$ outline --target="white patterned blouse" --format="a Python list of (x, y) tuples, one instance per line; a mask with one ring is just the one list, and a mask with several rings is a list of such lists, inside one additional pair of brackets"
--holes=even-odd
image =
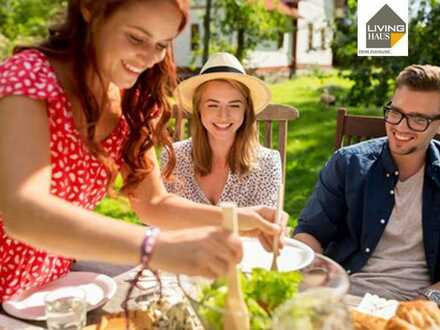
[[(222, 202), (235, 202), (238, 207), (243, 207), (260, 205), (264, 205), (272, 207), (276, 207), (277, 196), (281, 181), (281, 159), (278, 151), (259, 146), (256, 166), (246, 175), (242, 176), (235, 174), (229, 173), (226, 183), (219, 199), (218, 204)], [(206, 196), (196, 181), (192, 159), (192, 143), (190, 139), (188, 140), (180, 141), (173, 144), (176, 155), (176, 166), (173, 172), (173, 177), (172, 181), (165, 180), (165, 185), (168, 191), (193, 201), (206, 204), (212, 204)], [(166, 152), (162, 151), (160, 159), (162, 168), (168, 160)]]

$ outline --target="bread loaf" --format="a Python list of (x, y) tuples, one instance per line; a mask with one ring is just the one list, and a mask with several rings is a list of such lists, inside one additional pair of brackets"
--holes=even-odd
[(387, 322), (387, 320), (382, 318), (369, 315), (353, 310), (351, 314), (352, 314), (353, 328), (356, 330), (373, 330), (371, 329), (383, 330)]
[[(440, 330), (440, 311), (438, 307), (434, 302), (421, 300), (414, 300), (416, 301), (402, 302), (400, 303), (396, 312), (396, 314), (390, 321), (394, 319), (399, 319), (403, 320), (412, 325), (418, 330)], [(390, 330), (389, 327), (385, 329)]]
[(399, 305), (395, 316), (388, 320), (354, 311), (352, 311), (353, 327), (356, 330), (440, 330), (440, 310), (434, 302), (419, 300), (402, 302)]

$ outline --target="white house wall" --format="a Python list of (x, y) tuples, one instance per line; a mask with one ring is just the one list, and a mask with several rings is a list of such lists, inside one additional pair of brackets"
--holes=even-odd
[[(286, 33), (284, 37), (283, 47), (278, 49), (275, 42), (267, 42), (263, 45), (258, 46), (254, 51), (250, 53), (246, 63), (245, 61), (246, 66), (254, 68), (275, 67), (281, 67), (288, 66), (291, 60), (291, 56), (290, 52), (291, 48), (291, 35)], [(200, 36), (203, 40), (204, 29), (203, 24), (203, 15), (205, 14), (205, 10), (203, 6), (193, 5), (190, 12), (190, 20), (180, 35), (176, 38), (175, 45), (175, 59), (178, 67), (201, 66), (201, 58), (194, 59), (191, 49), (191, 24), (199, 24)], [(200, 47), (203, 47), (202, 43), (201, 39)]]
[[(190, 12), (190, 16), (189, 21), (185, 28), (180, 35), (176, 38), (175, 45), (175, 55), (176, 65), (179, 67), (189, 67), (192, 63), (193, 57), (191, 49), (191, 25), (197, 23), (198, 23), (200, 28), (201, 38), (203, 38), (204, 31), (203, 26), (203, 16), (205, 11), (204, 7), (200, 6), (192, 6)], [(196, 60), (195, 66), (201, 66), (201, 59)], [(201, 41), (200, 47), (203, 47)]]
[(282, 47), (278, 49), (276, 42), (268, 42), (264, 45), (261, 45), (249, 54), (248, 60), (246, 62), (246, 66), (253, 68), (266, 68), (281, 67), (285, 67), (289, 66), (291, 62), (290, 45), (291, 35), (289, 32), (284, 35), (283, 43)]
[(184, 67), (189, 66), (191, 57), (191, 45), (190, 41), (191, 35), (190, 37), (191, 31), (190, 24), (188, 24), (176, 40), (174, 46), (174, 52), (176, 64), (179, 67)]
[[(333, 36), (331, 26), (333, 19), (333, 0), (304, 0), (299, 2), (298, 10), (303, 19), (298, 19), (297, 62), (298, 67), (315, 65), (324, 66), (331, 66), (332, 62), (332, 54), (330, 44)], [(321, 50), (321, 28), (325, 28), (326, 34), (326, 50)], [(313, 30), (312, 49), (309, 49), (309, 24), (313, 24)]]
[[(331, 66), (332, 62), (332, 56), (330, 45), (332, 34), (330, 26), (333, 18), (333, 0), (301, 0), (299, 3), (299, 14), (306, 18), (298, 20), (297, 61), (297, 67), (313, 65)], [(192, 1), (189, 21), (183, 32), (177, 38), (175, 44), (175, 57), (177, 66), (182, 67), (188, 67), (193, 66), (200, 67), (202, 63), (200, 58), (194, 59), (191, 49), (191, 25), (197, 23), (199, 27), (201, 40), (200, 47), (203, 47), (202, 43), (204, 31), (203, 26), (203, 16), (205, 12), (204, 1)], [(248, 59), (245, 64), (249, 67), (258, 68), (266, 68), (287, 67), (291, 64), (292, 35), (285, 33), (283, 45), (279, 50), (274, 42), (260, 45), (257, 49), (250, 53)], [(308, 49), (308, 22), (312, 22), (314, 26), (313, 43), (313, 50)], [(321, 51), (320, 34), (320, 27), (326, 27), (327, 49)]]

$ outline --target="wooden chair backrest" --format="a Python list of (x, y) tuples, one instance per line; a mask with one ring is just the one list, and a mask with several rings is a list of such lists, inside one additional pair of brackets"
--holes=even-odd
[(386, 135), (385, 126), (383, 117), (352, 115), (348, 115), (346, 108), (339, 108), (337, 114), (336, 137), (334, 146), (334, 150), (337, 150), (343, 146), (352, 144), (373, 138), (384, 136)]
[[(343, 146), (352, 144), (373, 138), (386, 136), (385, 123), (383, 117), (356, 115), (349, 115), (345, 107), (338, 109), (337, 118), (336, 135), (334, 147), (335, 151)], [(440, 134), (436, 134), (435, 139), (440, 140)]]

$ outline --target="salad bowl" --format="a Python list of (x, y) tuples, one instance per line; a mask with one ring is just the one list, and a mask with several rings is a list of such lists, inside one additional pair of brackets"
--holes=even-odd
[[(270, 257), (263, 256), (259, 250), (255, 251), (255, 245), (244, 242), (244, 257), (241, 267), (241, 282), (244, 296), (250, 315), (250, 330), (272, 330), (273, 318), (277, 310), (294, 298), (299, 294), (319, 288), (325, 289), (327, 295), (331, 295), (334, 301), (340, 301), (349, 289), (349, 279), (343, 268), (332, 260), (322, 255), (313, 253), (309, 248), (300, 242), (288, 238), (285, 242), (285, 249), (289, 250), (293, 247), (302, 251), (297, 251), (292, 255), (298, 255), (302, 260), (292, 260), (290, 269), (286, 257), (282, 258), (280, 264), (280, 271), (270, 271)], [(205, 330), (224, 330), (223, 318), (231, 318), (231, 314), (239, 312), (225, 308), (225, 303), (227, 291), (226, 281), (222, 280), (214, 281), (199, 277), (179, 276), (180, 287), (188, 299)]]

